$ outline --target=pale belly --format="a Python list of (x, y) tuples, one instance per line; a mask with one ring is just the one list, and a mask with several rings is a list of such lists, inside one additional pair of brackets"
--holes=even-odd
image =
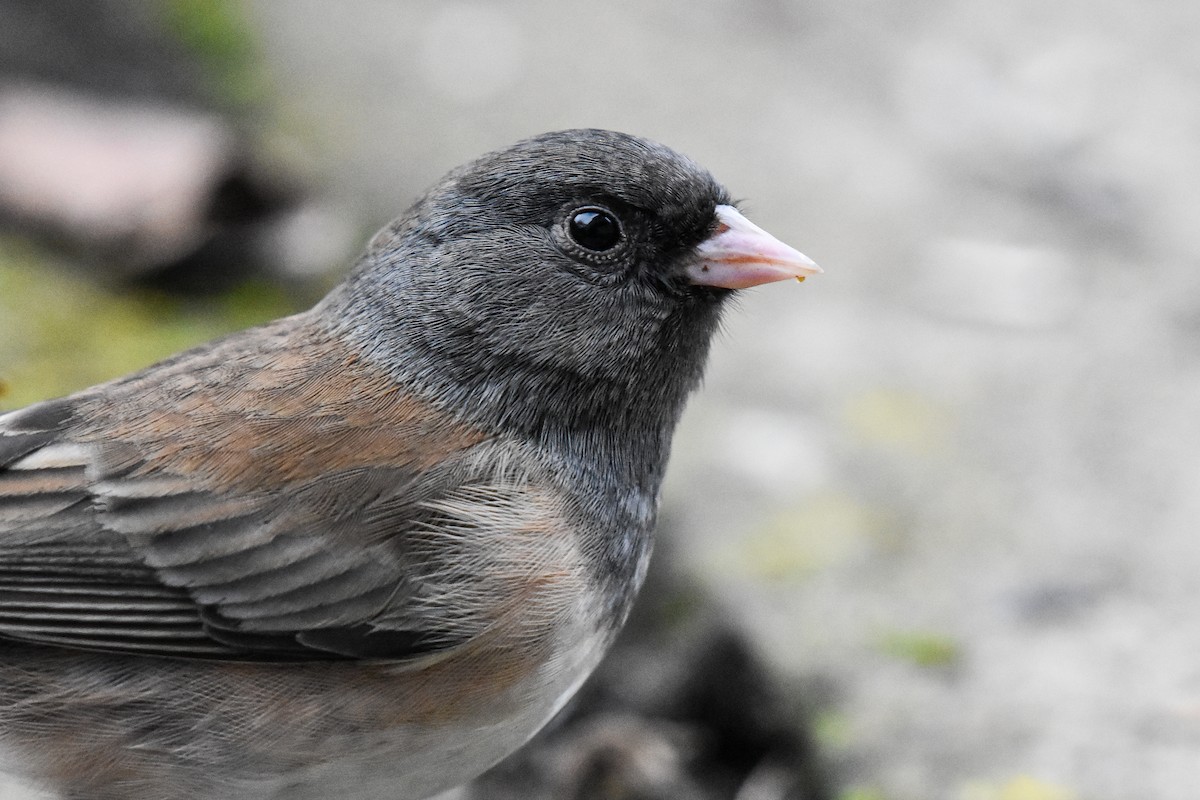
[[(0, 708), (0, 768), (28, 787), (12, 797), (41, 800), (67, 796), (109, 800), (419, 800), (468, 781), (524, 744), (566, 703), (600, 660), (609, 640), (589, 623), (587, 635), (567, 633), (539, 664), (521, 674), (485, 652), (475, 661), (456, 658), (414, 669), (381, 664), (366, 670), (356, 665), (235, 665), (231, 676), (226, 665), (160, 661), (142, 662), (150, 668), (131, 671), (129, 661), (102, 655), (48, 650), (22, 653), (21, 670), (0, 663), (0, 693), (16, 701)], [(492, 664), (511, 673), (497, 684)]]
[(597, 636), (594, 645), (572, 655), (570, 668), (557, 667), (550, 678), (517, 685), (509, 697), (496, 699), (499, 706), (521, 707), (515, 714), (498, 717), (486, 713), (437, 728), (404, 726), (381, 732), (371, 742), (342, 742), (328, 758), (290, 775), (288, 780), (261, 796), (273, 800), (330, 800), (337, 797), (352, 800), (420, 800), (469, 781), (525, 744), (569, 701), (602, 657), (605, 643)]

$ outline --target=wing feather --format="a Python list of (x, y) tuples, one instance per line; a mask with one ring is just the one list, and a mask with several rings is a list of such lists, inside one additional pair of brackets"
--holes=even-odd
[[(421, 576), (446, 572), (418, 549), (404, 547), (406, 534), (424, 527), (437, 498), (457, 490), (469, 451), (487, 438), (400, 392), (389, 377), (375, 373), (293, 318), (245, 335), (256, 341), (205, 347), (99, 389), (0, 416), (0, 637), (51, 645), (181, 657), (238, 659), (408, 657), (463, 642), (477, 628), (439, 612), (422, 593)], [(326, 410), (320, 418), (304, 417), (316, 406)]]

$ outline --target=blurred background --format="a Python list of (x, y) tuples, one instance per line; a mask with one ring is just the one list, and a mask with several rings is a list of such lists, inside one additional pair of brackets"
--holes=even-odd
[(1200, 4), (1181, 2), (990, 0), (695, 0), (685, 3), (442, 2), (275, 0), (0, 0), (0, 408), (14, 407), (110, 378), (209, 337), (304, 307), (339, 278), (368, 236), (452, 166), (528, 135), (561, 127), (600, 126), (649, 135), (695, 157), (728, 185), (755, 222), (813, 257), (827, 273), (805, 283), (751, 290), (732, 314), (677, 439), (664, 506), (659, 568), (640, 623), (567, 720), (533, 749), (458, 796), (891, 800), (1181, 800), (1200, 796), (1200, 70)]

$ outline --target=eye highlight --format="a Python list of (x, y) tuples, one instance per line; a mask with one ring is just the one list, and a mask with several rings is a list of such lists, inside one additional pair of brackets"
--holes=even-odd
[(572, 212), (568, 220), (567, 231), (574, 242), (585, 249), (596, 252), (602, 252), (613, 249), (621, 240), (622, 232), (620, 223), (614, 214), (605, 209), (597, 207), (583, 207)]

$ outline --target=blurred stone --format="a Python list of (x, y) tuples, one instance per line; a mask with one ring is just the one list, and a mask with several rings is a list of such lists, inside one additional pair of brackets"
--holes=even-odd
[(108, 255), (131, 276), (180, 259), (197, 248), (207, 235), (223, 193), (228, 195), (240, 177), (237, 165), (242, 158), (233, 132), (214, 116), (151, 105), (102, 100), (44, 86), (12, 85), (0, 87), (0, 211), (10, 220)]
[(257, 273), (295, 280), (312, 280), (351, 251), (358, 232), (333, 210), (303, 204), (292, 181), (255, 163), (249, 143), (228, 122), (214, 114), (180, 108), (92, 96), (43, 85), (0, 84), (0, 221), (59, 244), (86, 262), (99, 264), (116, 280), (146, 280), (168, 288), (212, 292)]
[(0, 0), (0, 225), (51, 245), (73, 262), (116, 282), (136, 281), (172, 291), (217, 292), (253, 276), (286, 282), (304, 291), (344, 263), (360, 245), (364, 233), (333, 205), (309, 201), (301, 190), (307, 156), (281, 157), (281, 134), (263, 134), (265, 80), (253, 52), (252, 34), (233, 4), (150, 3), (138, 0)]

